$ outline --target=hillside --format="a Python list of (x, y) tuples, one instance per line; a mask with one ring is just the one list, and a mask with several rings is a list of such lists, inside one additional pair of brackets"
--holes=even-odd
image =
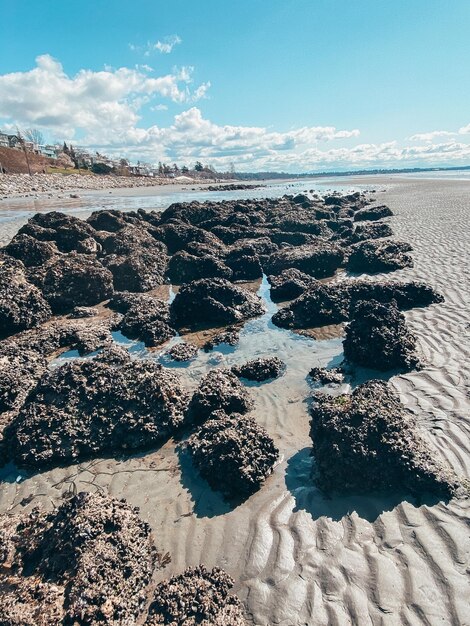
[[(10, 148), (0, 147), (0, 171), (8, 173), (28, 173), (28, 169), (25, 155), (23, 151), (21, 150)], [(52, 164), (52, 160), (40, 155), (28, 153), (28, 156), (32, 173), (44, 172), (46, 168)]]

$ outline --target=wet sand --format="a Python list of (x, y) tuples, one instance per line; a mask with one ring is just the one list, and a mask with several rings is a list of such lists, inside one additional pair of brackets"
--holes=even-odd
[[(195, 386), (202, 374), (215, 365), (231, 365), (258, 356), (277, 355), (287, 363), (287, 373), (276, 381), (248, 387), (255, 401), (255, 415), (281, 448), (281, 461), (260, 491), (233, 510), (196, 475), (185, 455), (179, 455), (171, 441), (160, 449), (125, 460), (103, 459), (29, 476), (10, 466), (2, 471), (5, 481), (0, 489), (0, 512), (26, 510), (39, 503), (49, 509), (74, 482), (78, 490), (102, 489), (141, 508), (141, 516), (151, 524), (159, 549), (172, 553), (172, 561), (159, 577), (165, 578), (191, 565), (221, 566), (236, 579), (236, 589), (253, 624), (290, 626), (342, 624), (427, 625), (470, 623), (468, 569), (470, 552), (468, 499), (454, 500), (448, 504), (414, 500), (409, 494), (378, 495), (325, 499), (310, 481), (311, 466), (307, 403), (310, 388), (306, 376), (311, 367), (338, 364), (343, 356), (340, 337), (319, 341), (274, 327), (269, 320), (276, 307), (270, 300), (266, 281), (259, 288), (268, 305), (268, 314), (245, 325), (238, 348), (220, 347), (209, 353), (201, 353), (193, 363), (176, 365), (190, 386)], [(423, 370), (390, 379), (406, 406), (415, 411), (426, 439), (458, 474), (470, 478), (470, 406), (466, 384), (470, 380), (469, 315), (470, 182), (363, 177), (340, 182), (347, 186), (386, 188), (377, 201), (388, 204), (395, 215), (388, 219), (397, 239), (412, 243), (415, 267), (388, 274), (387, 279), (423, 279), (445, 295), (446, 303), (405, 313), (418, 341), (426, 366)], [(131, 341), (132, 350), (147, 358), (160, 358), (164, 349), (147, 353), (140, 344)]]

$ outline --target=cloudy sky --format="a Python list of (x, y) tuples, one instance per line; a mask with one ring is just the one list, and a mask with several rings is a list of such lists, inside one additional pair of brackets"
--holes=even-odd
[(224, 170), (233, 165), (238, 171), (269, 170), (296, 172), (383, 167), (470, 165), (470, 0), (232, 0), (165, 0), (81, 0), (77, 2), (0, 0), (0, 129), (39, 128), (49, 140), (64, 140), (135, 160), (193, 165), (196, 159)]

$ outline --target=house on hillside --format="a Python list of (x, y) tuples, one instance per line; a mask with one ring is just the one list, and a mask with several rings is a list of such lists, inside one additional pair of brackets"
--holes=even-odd
[(39, 145), (38, 148), (39, 154), (46, 157), (54, 159), (58, 158), (57, 157), (57, 150), (55, 146), (49, 145)]
[(0, 147), (6, 147), (6, 148), (10, 147), (9, 140), (9, 135), (0, 131)]
[(6, 133), (2, 131), (0, 131), (0, 147), (13, 148), (17, 147), (21, 147), (19, 139), (17, 135), (14, 135)]

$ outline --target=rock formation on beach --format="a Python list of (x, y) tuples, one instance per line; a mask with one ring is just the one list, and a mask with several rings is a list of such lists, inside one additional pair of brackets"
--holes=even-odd
[(442, 296), (429, 286), (424, 283), (416, 282), (390, 282), (348, 281), (326, 284), (315, 280), (308, 285), (303, 294), (288, 305), (278, 310), (272, 318), (274, 324), (282, 328), (308, 328), (344, 322), (350, 318), (351, 312), (356, 303), (361, 300), (374, 300), (384, 303), (395, 301), (400, 309), (407, 309), (426, 306), (444, 301)]
[(284, 362), (277, 357), (261, 357), (247, 362), (241, 365), (232, 366), (231, 370), (237, 377), (246, 379), (252, 381), (262, 382), (271, 379), (277, 378), (284, 372), (286, 367)]
[(334, 368), (330, 369), (315, 367), (310, 370), (308, 375), (313, 383), (319, 383), (323, 385), (332, 384), (340, 384), (344, 382), (344, 372), (342, 368)]
[(184, 425), (188, 397), (177, 374), (149, 360), (131, 360), (126, 350), (121, 347), (104, 351), (94, 359), (70, 362), (44, 374), (13, 421), (6, 428), (4, 436), (11, 458), (20, 466), (38, 469), (106, 454), (120, 454), (146, 448), (164, 441)]
[(235, 413), (228, 415), (222, 411), (214, 411), (209, 418), (186, 442), (195, 465), (214, 490), (220, 491), (229, 501), (247, 497), (257, 490), (265, 479), (271, 472), (279, 456), (279, 452), (270, 436), (253, 418)]
[(55, 626), (69, 624), (104, 626), (134, 624), (146, 607), (146, 590), (153, 572), (161, 563), (161, 558), (152, 542), (149, 526), (138, 518), (137, 511), (124, 502), (99, 494), (81, 493), (71, 497), (49, 513), (44, 513), (35, 508), (29, 515), (0, 517), (0, 588), (2, 595), (0, 606), (0, 623), (9, 626)]
[(244, 414), (253, 408), (253, 402), (245, 388), (234, 374), (229, 370), (214, 369), (204, 376), (191, 399), (189, 412), (194, 420), (198, 422), (204, 421), (215, 411), (221, 410), (228, 414), (237, 413)]
[(445, 499), (453, 496), (459, 488), (459, 481), (451, 469), (439, 461), (437, 453), (429, 447), (419, 433), (415, 418), (400, 402), (398, 395), (383, 381), (373, 380), (359, 386), (349, 395), (331, 396), (317, 393), (311, 408), (311, 435), (319, 485), (327, 492), (334, 491), (346, 493), (368, 492), (376, 490), (406, 490), (419, 494), (431, 492)]
[(233, 579), (218, 567), (208, 570), (202, 565), (195, 568), (189, 568), (181, 574), (173, 577), (158, 584), (155, 590), (145, 626), (193, 626), (197, 624), (201, 626), (246, 626), (241, 604), (237, 597), (229, 593), (234, 583)]
[(371, 299), (370, 301), (359, 301), (355, 306), (352, 313), (352, 318), (346, 329), (346, 336), (343, 343), (345, 359), (350, 362), (365, 367), (384, 371), (396, 369), (400, 371), (408, 371), (421, 365), (416, 352), (416, 338), (407, 328), (405, 318), (398, 308), (395, 301), (384, 304)]
[(175, 361), (180, 362), (185, 362), (190, 361), (196, 357), (198, 353), (198, 348), (196, 345), (185, 342), (181, 342), (171, 347), (165, 354), (170, 358)]
[(170, 306), (171, 319), (176, 328), (187, 327), (191, 328), (199, 325), (214, 326), (228, 325), (255, 317), (264, 313), (264, 306), (260, 298), (255, 294), (224, 279), (201, 279), (182, 286)]

